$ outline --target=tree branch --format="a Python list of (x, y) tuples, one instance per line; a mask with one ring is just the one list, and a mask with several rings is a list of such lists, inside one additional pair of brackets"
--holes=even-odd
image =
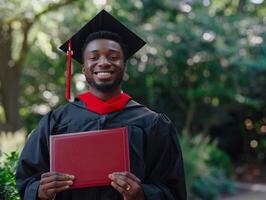
[(40, 12), (36, 14), (35, 13), (34, 20), (34, 21), (40, 18), (42, 15), (57, 9), (64, 6), (68, 5), (78, 0), (65, 0), (65, 1), (57, 3), (52, 3), (47, 6), (47, 8), (46, 8)]
[(22, 22), (23, 26), (22, 31), (23, 31), (23, 35), (22, 46), (20, 51), (18, 60), (15, 62), (15, 66), (17, 69), (18, 70), (17, 73), (20, 73), (22, 66), (26, 58), (27, 53), (29, 49), (28, 38), (28, 34), (30, 30), (30, 29), (39, 18), (43, 15), (54, 10), (59, 9), (59, 8), (67, 5), (77, 0), (65, 0), (65, 1), (57, 3), (52, 3), (48, 5), (45, 9), (38, 13), (33, 17), (33, 20), (30, 20), (25, 17), (23, 18)]

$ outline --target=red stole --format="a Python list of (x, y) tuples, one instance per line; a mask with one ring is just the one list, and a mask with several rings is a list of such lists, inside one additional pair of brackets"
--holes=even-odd
[(113, 98), (106, 101), (103, 101), (92, 94), (93, 93), (88, 92), (86, 93), (85, 93), (78, 95), (78, 98), (86, 105), (87, 109), (94, 112), (98, 114), (106, 114), (124, 109), (127, 103), (131, 98), (130, 96), (125, 93), (122, 93)]

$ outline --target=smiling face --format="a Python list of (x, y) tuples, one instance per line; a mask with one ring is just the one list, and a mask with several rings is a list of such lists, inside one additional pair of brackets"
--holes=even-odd
[(90, 42), (85, 49), (83, 54), (84, 62), (84, 72), (86, 79), (90, 86), (90, 89), (95, 90), (102, 93), (106, 92), (110, 93), (115, 91), (120, 90), (120, 85), (123, 78), (124, 73), (125, 69), (124, 60), (124, 55), (120, 44), (112, 40), (106, 39), (95, 39)]

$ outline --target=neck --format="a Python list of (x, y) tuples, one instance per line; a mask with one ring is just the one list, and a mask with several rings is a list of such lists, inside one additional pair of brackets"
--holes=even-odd
[(121, 93), (121, 88), (119, 85), (119, 87), (112, 91), (108, 92), (102, 92), (92, 87), (89, 88), (89, 92), (91, 93), (98, 98), (104, 101), (106, 101), (110, 99), (115, 97)]

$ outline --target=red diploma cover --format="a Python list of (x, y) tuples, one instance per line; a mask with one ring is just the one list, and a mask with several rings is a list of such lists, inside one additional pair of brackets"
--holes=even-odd
[(123, 171), (129, 171), (129, 155), (128, 138), (127, 127), (118, 128), (102, 130), (56, 135), (50, 136), (50, 171), (52, 171), (74, 175), (75, 179), (71, 188), (78, 188), (94, 186), (109, 185), (111, 181), (108, 177), (109, 173)]

